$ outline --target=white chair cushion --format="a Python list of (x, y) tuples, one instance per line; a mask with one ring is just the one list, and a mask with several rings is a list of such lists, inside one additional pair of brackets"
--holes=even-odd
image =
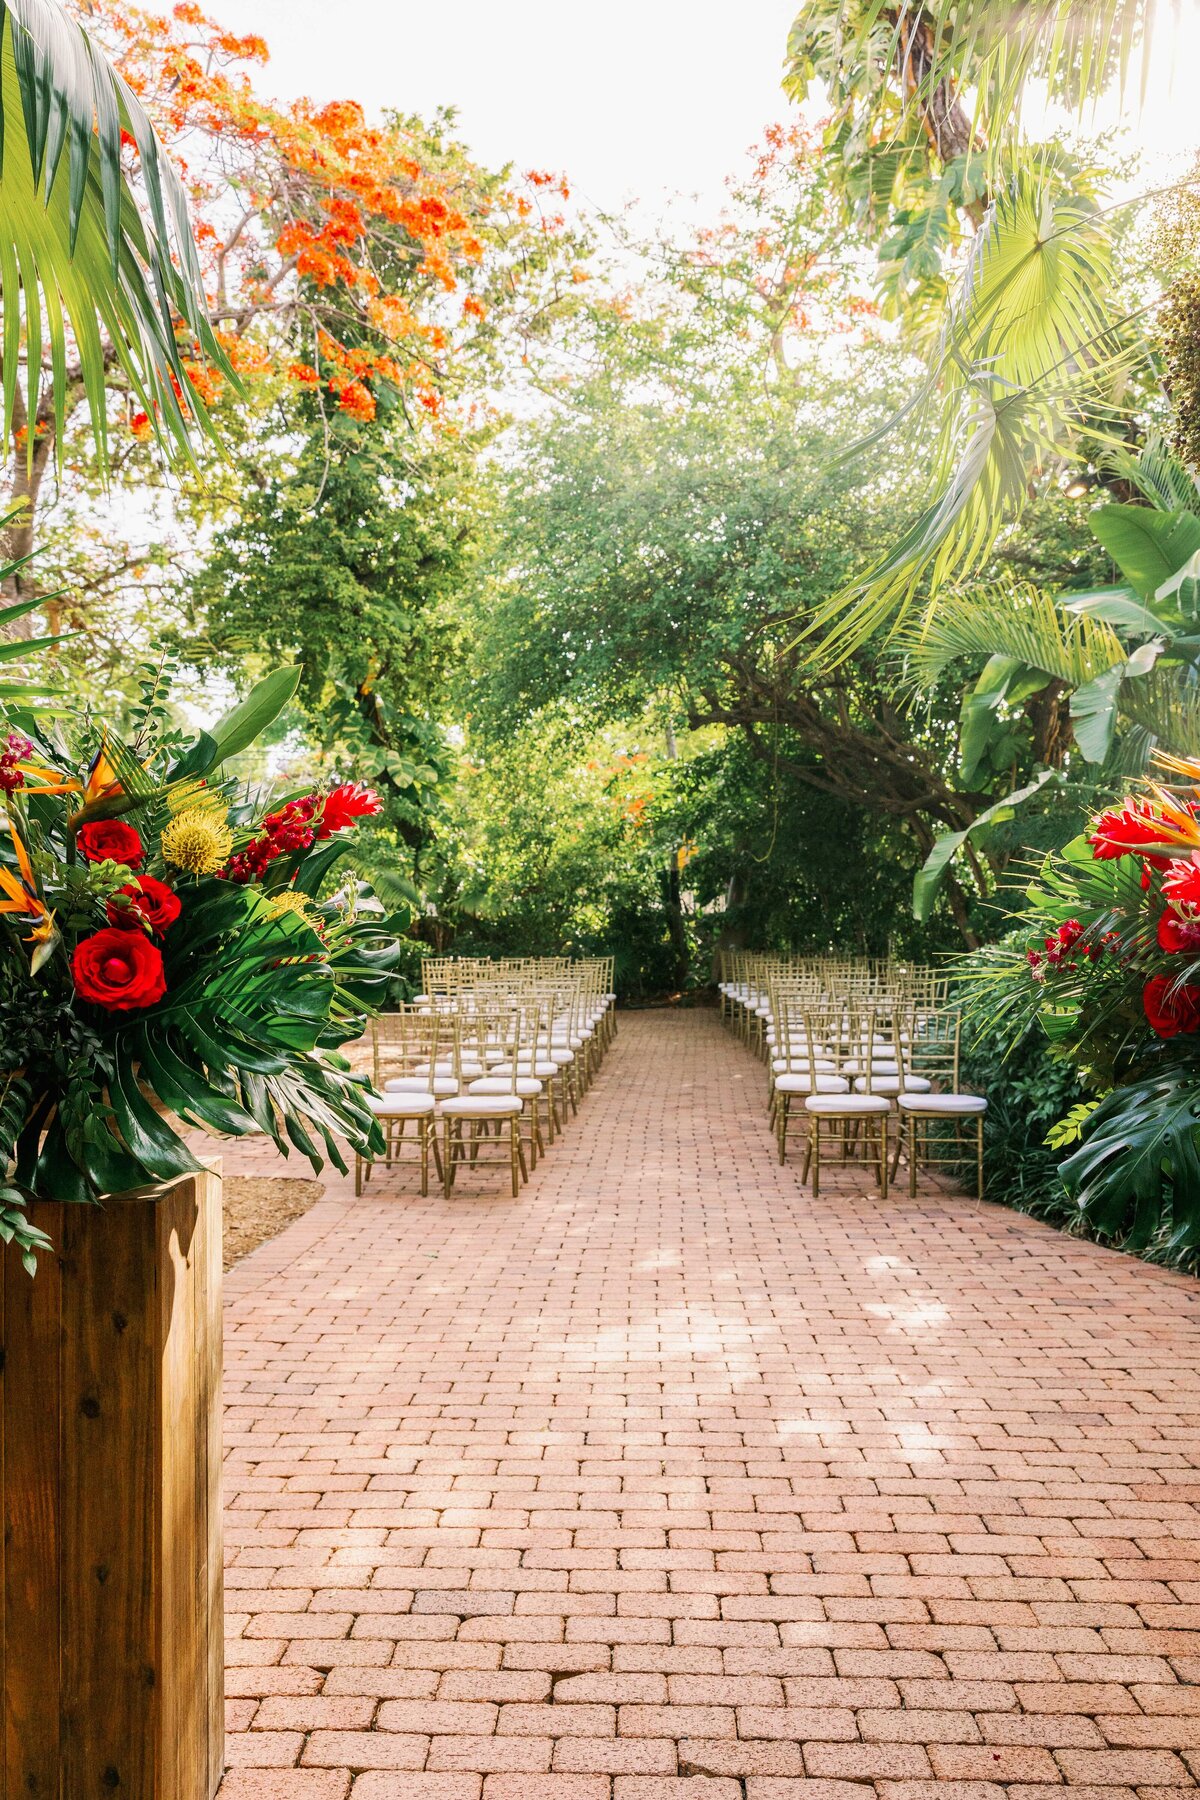
[[(506, 1076), (496, 1076), (476, 1080), (470, 1083), (468, 1092), (473, 1095), (483, 1095), (498, 1096), (512, 1094), (514, 1090), (513, 1078)], [(515, 1092), (520, 1097), (534, 1097), (543, 1093), (543, 1083), (531, 1077), (522, 1077), (518, 1076), (515, 1081)]]
[[(925, 1078), (912, 1075), (902, 1078), (897, 1075), (876, 1075), (871, 1078), (871, 1090), (878, 1094), (897, 1097), (903, 1092), (918, 1094), (929, 1093), (932, 1084)], [(854, 1082), (855, 1091), (861, 1093), (866, 1091), (866, 1077), (859, 1076)]]
[[(802, 1056), (793, 1056), (789, 1059), (781, 1056), (772, 1060), (772, 1067), (774, 1074), (782, 1074), (800, 1072), (808, 1072), (810, 1067), (809, 1058)], [(836, 1072), (836, 1065), (828, 1059), (817, 1057), (814, 1062), (818, 1072)]]
[(417, 1118), (433, 1113), (438, 1103), (433, 1093), (403, 1093), (380, 1096), (368, 1095), (367, 1099), (370, 1109), (377, 1115), (384, 1118), (400, 1119)]
[(810, 1112), (838, 1116), (849, 1116), (887, 1113), (890, 1109), (890, 1102), (883, 1095), (850, 1094), (842, 1096), (820, 1094), (810, 1095), (805, 1100), (806, 1109)]
[(453, 1076), (419, 1076), (387, 1079), (383, 1084), (383, 1095), (398, 1095), (418, 1093), (431, 1093), (438, 1098), (446, 1098), (457, 1094), (459, 1085)]
[[(784, 1073), (778, 1077), (775, 1084), (777, 1090), (784, 1093), (807, 1094), (814, 1090), (811, 1074)], [(843, 1095), (849, 1093), (849, 1083), (838, 1075), (818, 1073), (816, 1077), (816, 1092), (820, 1094)]]
[[(522, 1056), (517, 1064), (517, 1072), (519, 1076), (535, 1076), (542, 1080), (553, 1078), (559, 1073), (559, 1066), (552, 1061), (540, 1060), (533, 1062)], [(508, 1062), (494, 1066), (490, 1071), (491, 1076), (506, 1076), (512, 1073), (512, 1063)]]
[(897, 1100), (898, 1107), (907, 1112), (947, 1116), (981, 1114), (987, 1111), (988, 1103), (985, 1097), (969, 1094), (947, 1094), (928, 1093), (915, 1095), (900, 1094)]
[(441, 1115), (453, 1117), (486, 1117), (497, 1118), (517, 1115), (523, 1111), (524, 1101), (518, 1096), (506, 1093), (498, 1096), (466, 1095), (440, 1102)]

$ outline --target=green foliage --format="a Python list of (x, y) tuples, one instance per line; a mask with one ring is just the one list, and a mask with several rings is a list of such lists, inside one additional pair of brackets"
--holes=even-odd
[(1184, 1060), (1163, 1053), (1163, 1067), (1140, 1080), (1119, 1087), (1104, 1099), (1090, 1118), (1082, 1144), (1063, 1164), (1062, 1178), (1080, 1210), (1098, 1236), (1120, 1239), (1130, 1250), (1144, 1251), (1158, 1242), (1167, 1258), (1183, 1257), (1194, 1262), (1200, 1249), (1200, 1056), (1185, 1056)]
[[(114, 355), (161, 443), (191, 457), (191, 419), (207, 425), (207, 412), (186, 371), (176, 330), (177, 315), (210, 360), (232, 379), (232, 371), (213, 334), (183, 188), (136, 96), (56, 0), (7, 0), (0, 12), (0, 100), (4, 125), (4, 178), (0, 196), (0, 286), (4, 291), (3, 442), (11, 443), (22, 351), (27, 369), (26, 419), (36, 418), (43, 365), (47, 365), (58, 415), (67, 392), (69, 355), (88, 403), (91, 429), (102, 456), (107, 453), (107, 357)], [(122, 162), (122, 132), (136, 140), (144, 207), (140, 206)], [(27, 455), (33, 456), (33, 429), (28, 430)]]
[(1073, 1210), (1059, 1172), (1060, 1155), (1046, 1143), (1050, 1132), (1071, 1109), (1086, 1102), (1086, 1086), (1070, 1061), (1054, 1053), (1037, 1024), (1026, 1025), (1013, 1042), (1012, 1028), (1001, 1022), (986, 1028), (965, 1031), (961, 1068), (964, 1085), (987, 1096), (989, 1108), (984, 1121), (985, 1166), (988, 1199), (1045, 1218), (1058, 1226), (1072, 1222)]
[(306, 733), (326, 759), (372, 781), (385, 801), (386, 817), (371, 829), (381, 874), (414, 879), (446, 767), (446, 747), (440, 727), (445, 681), (459, 631), (452, 600), (465, 580), (475, 539), (486, 526), (487, 508), (472, 466), (472, 446), (460, 439), (428, 447), (402, 430), (361, 426), (343, 417), (329, 423), (330, 444), (312, 419), (308, 435), (256, 483), (249, 482), (216, 538), (212, 552), (192, 592), (193, 615), (206, 632), (211, 652), (232, 671), (250, 654), (295, 657), (299, 674), (298, 698)]
[(454, 933), (454, 947), (462, 953), (583, 955), (612, 951), (617, 958), (616, 987), (624, 997), (640, 997), (676, 987), (680, 972), (660, 885), (671, 850), (672, 826), (661, 814), (668, 804), (672, 773), (668, 760), (645, 750), (646, 737), (614, 733), (586, 734), (562, 711), (549, 710), (523, 728), (463, 756), (441, 835), (442, 872), (438, 889), (438, 920)]

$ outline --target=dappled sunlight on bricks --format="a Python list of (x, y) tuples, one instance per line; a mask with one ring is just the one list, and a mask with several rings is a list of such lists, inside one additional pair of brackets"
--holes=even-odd
[[(594, 1089), (516, 1202), (483, 1175), (422, 1201), (402, 1168), (379, 1174), (362, 1200), (334, 1173), (319, 1204), (227, 1276), (227, 1472), (230, 1766), (220, 1800), (863, 1800), (1037, 1800), (1069, 1785), (1085, 1800), (1163, 1800), (1195, 1787), (1200, 1761), (1200, 1286), (934, 1185), (881, 1202), (860, 1174), (833, 1169), (818, 1203), (776, 1159), (764, 1119), (762, 1070), (707, 1014), (626, 1015)], [(308, 1174), (260, 1140), (228, 1147), (227, 1172)]]

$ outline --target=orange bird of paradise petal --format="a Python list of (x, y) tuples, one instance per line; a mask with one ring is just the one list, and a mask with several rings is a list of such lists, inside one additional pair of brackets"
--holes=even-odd
[[(52, 795), (79, 792), (82, 784), (76, 779), (59, 777), (54, 771), (29, 763), (19, 763), (17, 766), (26, 777), (26, 794), (31, 795)], [(31, 781), (36, 781), (37, 785), (29, 785)]]
[(11, 837), (21, 881), (31, 894), (36, 894), (37, 883), (28, 851), (19, 833), (10, 823)]
[(109, 760), (107, 752), (107, 736), (102, 742), (90, 766), (84, 793), (85, 804), (115, 791), (119, 791), (119, 784), (115, 770)]
[(21, 914), (45, 919), (49, 917), (48, 911), (41, 900), (26, 887), (25, 883), (8, 870), (0, 868), (0, 901), (0, 914)]

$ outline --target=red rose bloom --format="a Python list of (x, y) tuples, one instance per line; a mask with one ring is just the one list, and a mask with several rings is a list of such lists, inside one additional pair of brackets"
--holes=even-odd
[(134, 828), (116, 819), (93, 821), (80, 828), (77, 840), (80, 851), (86, 859), (99, 862), (108, 860), (136, 867), (140, 864), (143, 854), (143, 845), (139, 834)]
[(1169, 976), (1157, 976), (1146, 983), (1143, 992), (1144, 1011), (1150, 1027), (1158, 1037), (1166, 1039), (1182, 1034), (1191, 1034), (1200, 1030), (1200, 988), (1189, 986), (1170, 992), (1172, 982)]
[(383, 810), (382, 802), (376, 793), (361, 783), (343, 783), (330, 791), (325, 800), (317, 835), (319, 839), (326, 839), (335, 832), (352, 826), (357, 818), (378, 814)]
[(166, 991), (162, 957), (158, 948), (142, 933), (108, 927), (79, 942), (72, 957), (72, 971), (75, 987), (80, 997), (110, 1011), (136, 1010), (150, 1006), (160, 999)]
[(141, 875), (133, 882), (124, 884), (116, 893), (127, 897), (127, 904), (121, 904), (114, 898), (108, 902), (107, 910), (110, 926), (130, 931), (145, 923), (159, 936), (180, 916), (181, 904), (175, 892), (165, 883), (147, 875)]

